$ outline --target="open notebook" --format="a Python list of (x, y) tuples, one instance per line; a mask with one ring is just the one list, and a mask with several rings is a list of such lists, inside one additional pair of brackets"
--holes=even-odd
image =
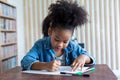
[(90, 67), (83, 67), (82, 70), (78, 69), (76, 71), (72, 71), (72, 68), (69, 66), (60, 66), (60, 69), (56, 71), (53, 72), (49, 72), (45, 70), (31, 70), (21, 71), (24, 73), (39, 74), (43, 74), (54, 75), (64, 75), (59, 73), (61, 72), (63, 72), (72, 73), (83, 72)]

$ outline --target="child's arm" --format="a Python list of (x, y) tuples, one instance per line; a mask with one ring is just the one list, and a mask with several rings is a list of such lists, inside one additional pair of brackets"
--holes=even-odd
[(37, 70), (41, 70), (54, 71), (58, 70), (61, 64), (62, 63), (58, 60), (54, 60), (51, 62), (36, 62), (32, 64), (31, 69)]
[(77, 58), (76, 58), (72, 64), (72, 68), (73, 66), (72, 70), (74, 71), (78, 68), (81, 68), (82, 70), (82, 66), (83, 67), (85, 63), (90, 63), (91, 61), (91, 59), (86, 55), (83, 54), (81, 55)]

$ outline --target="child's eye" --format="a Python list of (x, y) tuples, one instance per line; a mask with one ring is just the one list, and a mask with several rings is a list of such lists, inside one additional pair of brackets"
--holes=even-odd
[(56, 39), (54, 40), (58, 42), (60, 40)]
[(63, 43), (68, 43), (66, 41)]

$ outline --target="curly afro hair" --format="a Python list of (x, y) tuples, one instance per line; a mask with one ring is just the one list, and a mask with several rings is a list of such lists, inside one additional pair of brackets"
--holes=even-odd
[(64, 29), (67, 29), (74, 30), (74, 27), (75, 29), (78, 25), (82, 26), (81, 25), (86, 23), (88, 21), (87, 17), (87, 13), (80, 5), (79, 7), (76, 1), (73, 2), (72, 0), (57, 0), (56, 3), (51, 4), (49, 8), (47, 9), (49, 10), (48, 15), (44, 20), (43, 22), (42, 29), (44, 36), (48, 36), (48, 28), (51, 27), (53, 29), (59, 26)]

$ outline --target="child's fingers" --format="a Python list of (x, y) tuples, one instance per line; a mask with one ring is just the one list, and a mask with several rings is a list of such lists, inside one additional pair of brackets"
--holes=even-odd
[(56, 60), (56, 64), (60, 66), (61, 65), (61, 61), (60, 60)]
[(52, 66), (55, 66), (56, 67), (60, 65), (60, 62), (56, 60), (52, 61)]
[(79, 68), (80, 69), (82, 70), (83, 66), (83, 64), (81, 63), (76, 63), (74, 67), (73, 65), (72, 71), (74, 71)]
[(78, 63), (74, 63), (74, 65), (72, 67), (72, 71), (75, 71), (78, 67), (79, 64)]
[(84, 64), (81, 63), (81, 65), (80, 63), (78, 69), (79, 67), (81, 71), (82, 69)]
[(48, 70), (50, 71), (56, 71), (60, 68), (58, 67), (54, 66), (50, 69)]
[(73, 72), (76, 68), (77, 64), (76, 60), (72, 63), (71, 68), (72, 66), (72, 70)]
[(54, 66), (54, 71), (58, 70), (59, 68), (57, 65), (55, 68)]
[(83, 62), (78, 61), (80, 62), (78, 62), (76, 59), (71, 66), (72, 66), (72, 71), (74, 71), (79, 68), (80, 69), (82, 70), (83, 65), (84, 66)]
[(55, 60), (51, 62), (51, 69), (50, 67), (49, 71), (54, 71), (58, 70), (60, 66), (60, 62), (56, 60)]
[(74, 67), (74, 66), (76, 62), (74, 61), (71, 66)]

